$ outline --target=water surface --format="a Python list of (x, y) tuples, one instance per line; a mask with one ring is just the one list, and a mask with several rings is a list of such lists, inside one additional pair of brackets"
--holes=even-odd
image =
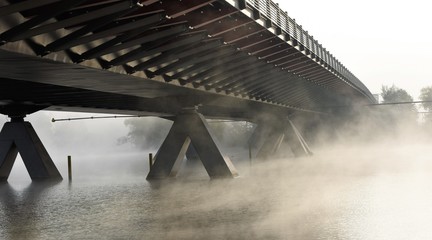
[(432, 239), (432, 233), (432, 164), (427, 145), (392, 148), (384, 145), (373, 149), (357, 148), (331, 149), (316, 153), (314, 157), (302, 159), (284, 159), (261, 163), (254, 162), (250, 170), (248, 164), (239, 167), (242, 177), (232, 180), (209, 180), (203, 171), (193, 176), (183, 173), (179, 178), (167, 181), (149, 182), (144, 179), (147, 172), (130, 174), (107, 172), (103, 174), (85, 175), (76, 172), (73, 182), (64, 181), (50, 184), (35, 183), (15, 178), (0, 185), (0, 239), (7, 239), (405, 239)]

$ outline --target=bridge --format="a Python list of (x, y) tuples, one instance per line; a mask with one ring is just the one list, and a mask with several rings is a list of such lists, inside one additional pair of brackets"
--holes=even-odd
[(294, 113), (331, 114), (328, 106), (374, 103), (374, 98), (364, 84), (275, 3), (268, 0), (39, 0), (0, 0), (0, 113), (9, 116), (11, 121), (5, 124), (0, 134), (0, 180), (7, 179), (19, 151), (32, 179), (60, 179), (61, 176), (30, 123), (24, 121), (25, 116), (40, 110), (74, 111), (158, 116), (174, 120), (174, 124), (158, 153), (148, 179), (159, 179), (175, 175), (184, 156), (198, 155), (211, 177), (235, 177), (237, 173), (230, 160), (223, 154), (208, 128), (205, 118), (245, 120), (258, 124), (250, 142), (258, 158), (268, 158), (286, 141), (296, 156), (307, 155), (311, 153), (304, 139), (289, 118)]

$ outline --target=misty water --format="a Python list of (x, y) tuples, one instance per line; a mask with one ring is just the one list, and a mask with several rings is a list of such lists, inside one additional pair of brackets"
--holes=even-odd
[[(274, 160), (267, 163), (237, 164), (242, 177), (231, 180), (210, 180), (201, 166), (183, 171), (176, 180), (149, 182), (144, 179), (148, 170), (147, 163), (139, 154), (120, 155), (112, 157), (100, 156), (105, 159), (86, 159), (107, 164), (86, 171), (76, 170), (72, 182), (65, 181), (51, 184), (31, 183), (29, 179), (23, 179), (20, 172), (25, 171), (23, 166), (17, 165), (9, 181), (0, 185), (0, 233), (1, 239), (430, 239), (432, 235), (432, 189), (430, 185), (432, 178), (432, 164), (427, 153), (430, 148), (430, 144), (402, 144), (395, 147), (393, 142), (376, 146), (355, 146), (319, 150), (312, 158)], [(110, 164), (120, 161), (126, 164), (116, 170)], [(135, 171), (129, 174), (125, 169), (128, 163), (134, 166)]]
[[(265, 162), (249, 161), (245, 150), (225, 149), (240, 173), (240, 178), (223, 180), (210, 180), (202, 165), (198, 164), (194, 167), (184, 163), (178, 177), (170, 180), (149, 182), (145, 178), (148, 172), (148, 153), (156, 150), (138, 150), (131, 146), (117, 145), (116, 140), (127, 133), (122, 122), (106, 121), (52, 125), (46, 115), (31, 120), (65, 180), (50, 184), (31, 181), (20, 158), (16, 162), (8, 182), (0, 184), (0, 239), (432, 239), (432, 187), (432, 164), (430, 154), (431, 141), (414, 137), (383, 138), (373, 142), (342, 141), (338, 144), (328, 145), (322, 148), (314, 148), (314, 157), (273, 159)], [(67, 180), (66, 158), (68, 154), (72, 154), (73, 168), (73, 182)]]

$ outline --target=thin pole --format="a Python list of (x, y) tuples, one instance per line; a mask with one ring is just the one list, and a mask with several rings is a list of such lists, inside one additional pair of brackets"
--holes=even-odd
[(250, 168), (252, 165), (252, 153), (251, 144), (248, 144), (249, 156)]
[(104, 119), (109, 119), (126, 118), (137, 118), (146, 117), (146, 115), (140, 115), (122, 116), (118, 116), (114, 115), (116, 116), (98, 116), (82, 117), (70, 118), (58, 119), (52, 118), (52, 122), (68, 121), (83, 120), (87, 120)]
[(149, 153), (149, 170), (151, 170), (153, 163), (153, 154), (151, 153)]
[(72, 181), (72, 167), (71, 160), (71, 156), (68, 156), (68, 177), (69, 181)]
[(398, 102), (383, 103), (375, 104), (370, 104), (365, 106), (376, 106), (391, 105), (395, 105), (412, 104), (416, 104), (427, 103), (431, 103), (432, 101), (432, 100), (427, 100), (423, 101), (414, 101)]
[[(432, 100), (426, 100), (424, 101), (411, 101), (399, 102), (381, 103), (368, 104), (364, 105), (359, 105), (359, 107), (376, 107), (390, 105), (396, 105), (413, 104), (430, 103), (432, 103)], [(339, 106), (332, 106), (322, 107), (319, 109), (328, 108), (345, 108), (352, 107), (352, 105), (343, 105)]]

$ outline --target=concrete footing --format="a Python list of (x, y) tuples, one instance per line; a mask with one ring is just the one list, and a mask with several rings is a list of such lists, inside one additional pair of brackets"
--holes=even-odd
[(195, 155), (194, 158), (199, 158), (202, 162), (207, 172), (211, 178), (232, 178), (238, 175), (230, 159), (222, 154), (216, 139), (211, 133), (207, 123), (203, 116), (194, 110), (188, 110), (176, 116), (173, 125), (155, 157), (155, 161), (146, 179), (162, 179), (176, 176), (183, 160), (191, 144), (193, 145), (193, 150), (190, 150), (188, 155)]
[(8, 178), (18, 153), (19, 152), (29, 173), (32, 180), (61, 180), (62, 178), (60, 174), (49, 155), (38, 136), (31, 124), (25, 121), (22, 119), (15, 119), (11, 122), (5, 123), (0, 133), (0, 181), (6, 181)]

